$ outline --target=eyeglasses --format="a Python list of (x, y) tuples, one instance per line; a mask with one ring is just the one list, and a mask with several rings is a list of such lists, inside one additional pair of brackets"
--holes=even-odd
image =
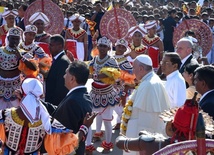
[(171, 65), (173, 64), (169, 61), (161, 61), (160, 64), (160, 65), (164, 66), (162, 65)]

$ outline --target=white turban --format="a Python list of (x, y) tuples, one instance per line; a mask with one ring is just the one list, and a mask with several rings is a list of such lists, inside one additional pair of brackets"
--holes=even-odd
[(70, 21), (78, 20), (82, 22), (86, 19), (82, 16), (76, 13), (77, 14), (75, 14), (70, 17), (69, 18)]
[(146, 22), (146, 24), (144, 24), (144, 28), (147, 30), (153, 28), (155, 25), (157, 27), (158, 24), (157, 21), (153, 20), (151, 21)]
[(136, 25), (138, 26), (131, 27), (128, 31), (129, 36), (133, 37), (131, 36), (133, 36), (135, 32), (140, 32), (142, 35), (143, 37), (146, 33), (146, 31), (144, 27), (142, 26), (144, 25)]
[(9, 10), (7, 11), (2, 14), (3, 19), (4, 18), (5, 18), (9, 16), (10, 15), (14, 16), (14, 17), (18, 16), (18, 12), (14, 10)]
[(38, 20), (42, 20), (43, 21), (45, 26), (48, 26), (50, 22), (48, 18), (44, 13), (40, 12), (38, 12), (34, 13), (29, 19), (29, 21), (32, 25), (33, 24)]
[(32, 124), (40, 120), (42, 121), (42, 124), (44, 128), (47, 133), (51, 134), (51, 127), (50, 116), (47, 110), (44, 106), (40, 101), (40, 97), (43, 93), (43, 86), (41, 82), (38, 79), (34, 78), (28, 78), (23, 81), (22, 88), (24, 92), (26, 95), (23, 99), (20, 104), (20, 106), (23, 112), (28, 119)]

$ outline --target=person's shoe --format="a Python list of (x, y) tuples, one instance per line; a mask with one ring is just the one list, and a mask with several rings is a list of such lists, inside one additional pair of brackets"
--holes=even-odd
[(100, 131), (102, 132), (96, 133), (94, 133), (92, 140), (93, 143), (99, 141), (101, 141), (102, 136), (103, 138), (104, 132)]
[(120, 128), (120, 123), (117, 123), (117, 124), (113, 126), (112, 130), (119, 130)]
[(97, 149), (92, 145), (88, 145), (90, 146), (86, 146), (85, 150), (85, 154), (88, 155), (93, 155), (93, 151)]
[(113, 143), (112, 142), (108, 143), (105, 142), (107, 141), (102, 141), (101, 146), (104, 148), (102, 152), (103, 154), (107, 154), (110, 153), (112, 148), (113, 148)]

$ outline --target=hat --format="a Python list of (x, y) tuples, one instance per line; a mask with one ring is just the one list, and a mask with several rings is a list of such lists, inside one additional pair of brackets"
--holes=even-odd
[(142, 63), (149, 66), (153, 66), (151, 58), (147, 55), (143, 54), (139, 55), (134, 59), (137, 60)]
[(153, 28), (155, 25), (157, 28), (157, 21), (154, 20), (146, 22), (146, 24), (144, 24), (144, 28), (147, 30)]
[(110, 40), (105, 37), (103, 37), (99, 39), (97, 45), (98, 47), (100, 44), (105, 45), (109, 47), (110, 47), (111, 43)]
[(24, 33), (31, 32), (33, 32), (37, 34), (37, 27), (34, 25), (27, 25), (26, 27), (25, 25), (25, 29)]
[(5, 12), (2, 14), (3, 19), (4, 18), (5, 18), (11, 15), (15, 17), (18, 16), (18, 12), (14, 10), (9, 10)]
[(115, 46), (120, 45), (122, 45), (126, 47), (127, 49), (128, 47), (128, 43), (125, 39), (121, 38), (122, 39), (118, 39), (115, 44)]
[(29, 19), (29, 21), (32, 25), (33, 24), (38, 20), (42, 20), (44, 22), (45, 26), (48, 26), (50, 22), (48, 18), (44, 13), (40, 12), (38, 12), (34, 13)]
[(8, 35), (9, 36), (19, 36), (20, 38), (21, 34), (21, 30), (20, 30), (17, 28), (11, 28), (10, 30), (9, 28)]
[(30, 123), (34, 124), (36, 122), (40, 120), (42, 121), (42, 124), (46, 132), (49, 134), (52, 133), (50, 116), (46, 108), (41, 102), (39, 98), (43, 93), (43, 86), (41, 82), (38, 79), (34, 78), (28, 78), (24, 80), (23, 79), (22, 88), (23, 92), (25, 95), (22, 100), (20, 104), (21, 109), (24, 114), (30, 122)]
[(124, 55), (126, 55), (131, 52), (131, 50), (129, 46), (128, 45), (127, 39), (126, 41), (124, 38), (120, 38), (122, 39), (117, 39), (116, 44), (115, 42), (115, 46), (120, 45), (122, 45), (126, 47), (126, 52), (124, 52)]
[(135, 32), (139, 32), (144, 36), (146, 33), (146, 31), (144, 27), (142, 26), (144, 25), (139, 25), (131, 27), (128, 31), (129, 36), (133, 37), (131, 36), (133, 36)]
[(78, 20), (82, 22), (86, 19), (85, 18), (79, 14), (75, 13), (77, 14), (75, 14), (70, 17), (69, 18), (70, 21)]

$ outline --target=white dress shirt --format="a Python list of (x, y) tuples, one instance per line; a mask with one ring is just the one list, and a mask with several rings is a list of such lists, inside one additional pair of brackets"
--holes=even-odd
[(165, 85), (166, 89), (170, 102), (170, 108), (178, 107), (182, 106), (185, 102), (186, 98), (186, 86), (185, 81), (183, 77), (179, 72), (178, 70), (177, 70), (173, 72), (166, 77), (167, 80)]

